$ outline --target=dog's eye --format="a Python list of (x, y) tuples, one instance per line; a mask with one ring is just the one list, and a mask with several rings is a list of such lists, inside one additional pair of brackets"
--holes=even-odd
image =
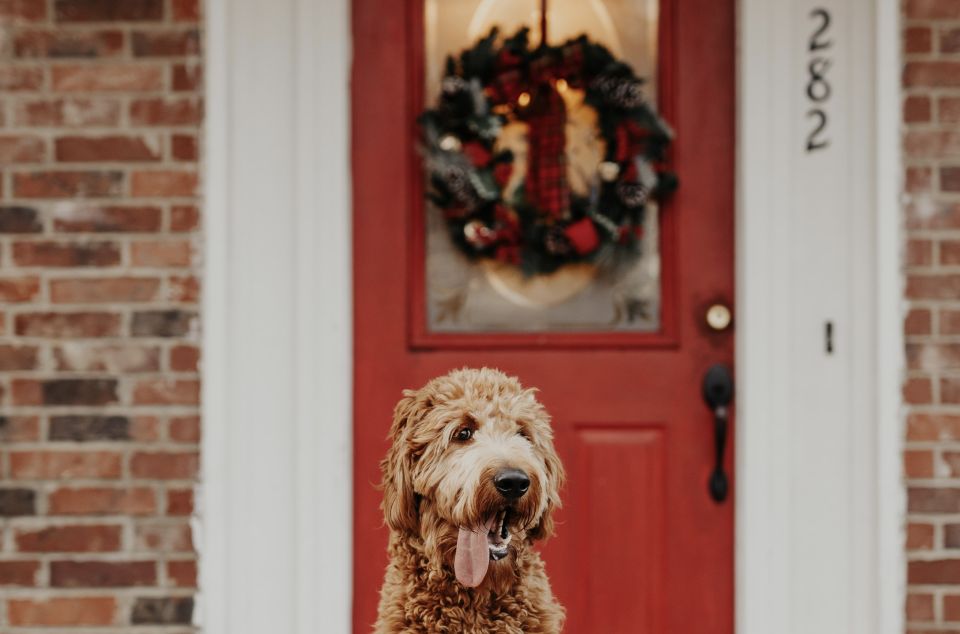
[(521, 427), (517, 429), (516, 435), (517, 435), (525, 439), (530, 440), (530, 438), (529, 434), (526, 429), (527, 428)]
[(474, 433), (472, 429), (468, 427), (464, 427), (457, 431), (453, 439), (459, 442), (465, 442), (471, 439)]

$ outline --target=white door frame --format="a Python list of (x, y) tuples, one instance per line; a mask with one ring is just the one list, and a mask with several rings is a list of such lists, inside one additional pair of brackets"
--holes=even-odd
[[(351, 225), (349, 124), (350, 0), (207, 0), (206, 234), (204, 292), (204, 423), (202, 493), (197, 524), (201, 574), (199, 621), (209, 634), (350, 632), (351, 611)], [(836, 5), (840, 52), (833, 76), (849, 82), (838, 88), (835, 119), (845, 123), (839, 134), (864, 146), (844, 196), (858, 212), (849, 221), (864, 234), (850, 243), (849, 269), (840, 286), (856, 293), (837, 318), (838, 357), (854, 375), (843, 407), (849, 423), (823, 456), (845, 457), (843, 469), (798, 461), (804, 447), (816, 446), (819, 421), (807, 421), (791, 385), (817, 386), (818, 369), (791, 351), (811, 336), (801, 318), (816, 301), (836, 302), (829, 284), (787, 288), (783, 281), (805, 271), (791, 258), (791, 223), (814, 168), (792, 150), (808, 125), (796, 103), (804, 71), (802, 43), (809, 29), (806, 0), (741, 0), (739, 8), (737, 238), (738, 402), (737, 471), (737, 634), (825, 632), (901, 634), (904, 588), (899, 380), (901, 368), (899, 245), (899, 37), (897, 0), (825, 0), (822, 5)], [(816, 502), (833, 475), (849, 495), (850, 509)], [(839, 548), (815, 529), (825, 522), (843, 539)], [(809, 566), (827, 553), (835, 567), (817, 573)], [(829, 577), (837, 569), (848, 583), (832, 586)]]

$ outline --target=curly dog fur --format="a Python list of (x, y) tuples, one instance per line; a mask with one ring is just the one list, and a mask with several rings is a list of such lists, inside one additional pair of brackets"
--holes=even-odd
[[(380, 599), (376, 633), (554, 634), (562, 631), (564, 611), (552, 594), (543, 563), (532, 543), (553, 534), (552, 512), (558, 507), (564, 472), (554, 448), (549, 416), (530, 389), (523, 389), (517, 380), (494, 369), (461, 369), (435, 379), (419, 390), (406, 392), (396, 408), (390, 434), (392, 445), (382, 464), (383, 510), (391, 532), (388, 550), (390, 559)], [(461, 527), (476, 526), (499, 513), (509, 514), (507, 554), (502, 560), (492, 561), (482, 581), (475, 587), (462, 586), (453, 568)], [(503, 469), (519, 469), (529, 476), (529, 488), (517, 499), (506, 499), (493, 480)], [(498, 539), (493, 530), (488, 539)]]

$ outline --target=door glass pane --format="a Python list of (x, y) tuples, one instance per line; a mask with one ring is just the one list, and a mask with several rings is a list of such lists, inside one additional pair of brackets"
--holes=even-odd
[[(616, 266), (582, 262), (566, 265), (549, 274), (526, 275), (517, 267), (494, 259), (468, 259), (451, 238), (442, 210), (426, 202), (426, 293), (428, 330), (432, 332), (563, 332), (606, 331), (641, 332), (658, 331), (660, 323), (660, 270), (658, 213), (654, 205), (647, 208), (635, 256), (617, 259)], [(607, 47), (613, 56), (628, 63), (639, 77), (645, 78), (644, 95), (650, 103), (656, 103), (657, 35), (657, 0), (550, 0), (548, 12), (548, 40), (553, 46), (585, 33), (591, 40)], [(434, 106), (440, 93), (447, 57), (472, 46), (496, 25), (507, 38), (524, 26), (531, 27), (531, 47), (539, 44), (540, 0), (425, 0), (425, 103)], [(565, 108), (566, 181), (572, 195), (587, 197), (595, 184), (604, 155), (595, 110), (584, 102), (584, 91), (566, 87), (560, 92)], [(527, 123), (508, 120), (497, 138), (496, 147), (513, 152), (514, 170), (522, 175), (528, 164)], [(504, 198), (516, 184), (508, 180), (503, 188)]]

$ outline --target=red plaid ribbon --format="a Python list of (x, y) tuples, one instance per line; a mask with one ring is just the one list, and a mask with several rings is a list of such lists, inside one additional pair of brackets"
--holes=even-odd
[(566, 111), (563, 99), (559, 93), (548, 84), (543, 84), (538, 91), (531, 106), (527, 121), (529, 126), (528, 137), (528, 169), (525, 186), (528, 201), (551, 217), (561, 220), (566, 214), (569, 203), (569, 190), (567, 181), (566, 148), (565, 126), (566, 122)]

